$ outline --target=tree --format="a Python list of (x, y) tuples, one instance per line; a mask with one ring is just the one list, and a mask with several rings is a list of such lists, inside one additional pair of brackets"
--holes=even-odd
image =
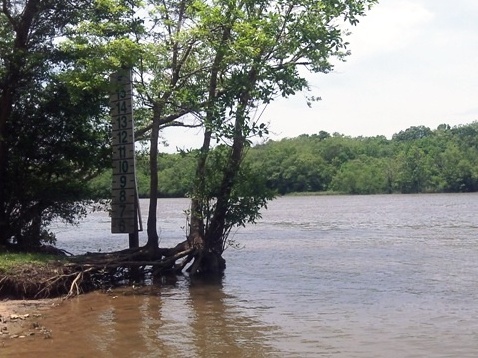
[[(333, 67), (330, 58), (344, 59), (348, 54), (339, 21), (343, 20), (355, 26), (359, 18), (374, 1), (281, 1), (272, 3), (265, 1), (211, 1), (172, 0), (159, 2), (148, 1), (149, 19), (143, 23), (152, 26), (137, 40), (143, 45), (138, 70), (139, 81), (137, 90), (152, 121), (141, 131), (150, 137), (151, 198), (148, 216), (148, 242), (144, 254), (148, 257), (165, 256), (163, 269), (171, 269), (176, 259), (186, 256), (179, 269), (192, 261), (190, 272), (220, 271), (223, 266), (222, 254), (228, 234), (232, 227), (255, 221), (259, 216), (259, 210), (272, 195), (266, 191), (260, 193), (240, 182), (256, 176), (242, 164), (251, 136), (267, 134), (267, 126), (252, 114), (278, 96), (286, 97), (308, 88), (307, 79), (298, 69), (305, 67), (313, 72), (329, 72)], [(203, 127), (204, 141), (198, 152), (194, 185), (191, 192), (190, 231), (187, 239), (173, 250), (158, 248), (158, 235), (156, 229), (158, 178), (158, 142), (160, 129), (167, 125), (185, 125), (184, 117), (190, 113), (195, 116)], [(213, 140), (225, 145), (211, 152)]]
[(406, 148), (403, 152), (400, 153), (397, 159), (400, 164), (399, 185), (402, 193), (418, 193), (426, 191), (429, 179), (429, 172), (426, 163), (426, 155), (423, 149), (422, 149), (415, 143)]
[(367, 157), (359, 157), (359, 158), (349, 161), (343, 164), (331, 183), (331, 188), (336, 191), (349, 194), (373, 194), (382, 193), (387, 191), (387, 164), (385, 160)]
[(410, 141), (419, 139), (427, 137), (431, 135), (432, 135), (432, 133), (431, 129), (422, 125), (418, 126), (412, 126), (405, 130), (393, 135), (392, 139), (398, 141)]
[[(145, 250), (140, 249), (140, 254), (150, 258), (163, 257), (156, 265), (157, 271), (181, 270), (191, 261), (189, 271), (193, 274), (198, 272), (221, 271), (224, 267), (223, 253), (231, 227), (255, 221), (259, 216), (259, 210), (273, 196), (261, 184), (262, 180), (244, 164), (244, 157), (252, 137), (267, 134), (267, 125), (253, 114), (279, 96), (286, 97), (308, 89), (308, 82), (301, 68), (314, 72), (328, 72), (332, 70), (331, 58), (344, 59), (348, 54), (340, 21), (355, 25), (374, 0), (291, 1), (212, 1), (172, 0), (163, 2), (147, 1), (149, 18), (144, 24), (151, 27), (137, 40), (143, 45), (138, 70), (139, 81), (137, 90), (152, 121), (140, 132), (150, 137), (151, 198), (148, 216), (148, 240)], [(156, 228), (158, 179), (158, 143), (160, 129), (167, 125), (185, 125), (185, 116), (189, 114), (198, 119), (204, 131), (203, 145), (197, 153), (197, 164), (191, 197), (189, 234), (186, 240), (172, 249), (158, 248), (159, 239)], [(214, 141), (223, 145), (212, 150)], [(184, 257), (183, 261), (175, 268), (175, 261)], [(246, 185), (254, 180), (258, 179), (256, 185)]]
[[(145, 22), (145, 30), (136, 33), (137, 40), (141, 47), (141, 57), (138, 63), (137, 70), (138, 80), (136, 89), (141, 100), (139, 104), (148, 119), (143, 128), (139, 130), (139, 134), (149, 139), (150, 187), (150, 202), (148, 214), (147, 230), (148, 236), (147, 248), (153, 256), (158, 254), (159, 237), (157, 231), (157, 201), (159, 186), (158, 167), (158, 149), (160, 134), (160, 130), (168, 126), (195, 126), (193, 115), (200, 111), (205, 98), (205, 81), (204, 74), (208, 72), (208, 67), (210, 62), (209, 54), (201, 41), (201, 30), (195, 23), (197, 17), (203, 6), (200, 2), (186, 0), (172, 1), (147, 1), (144, 9), (148, 9), (148, 18)], [(185, 118), (188, 114), (192, 114), (193, 121), (187, 124)]]
[(90, 195), (86, 181), (107, 165), (109, 154), (107, 142), (109, 128), (104, 121), (104, 98), (95, 87), (76, 95), (71, 94), (68, 84), (62, 79), (62, 73), (72, 65), (71, 58), (59, 48), (57, 39), (64, 34), (69, 25), (76, 23), (91, 5), (89, 1), (76, 2), (36, 0), (14, 1), (3, 0), (0, 15), (0, 128), (0, 246), (16, 243), (22, 246), (34, 246), (43, 241), (50, 241), (54, 238), (45, 228), (56, 217), (72, 223), (86, 213), (87, 201), (81, 201)]
[[(273, 195), (265, 186), (265, 179), (243, 160), (253, 137), (267, 134), (267, 127), (255, 113), (278, 97), (287, 97), (309, 88), (306, 71), (327, 73), (333, 69), (332, 58), (342, 60), (348, 55), (342, 22), (353, 25), (376, 0), (286, 1), (195, 1), (189, 0), (147, 1), (148, 18), (143, 21), (137, 18), (138, 3), (118, 0), (103, 1), (80, 22), (69, 27), (69, 40), (61, 47), (77, 61), (58, 79), (64, 79), (81, 93), (81, 89), (102, 89), (105, 82), (105, 71), (135, 65), (136, 92), (141, 100), (136, 108), (146, 120), (137, 132), (144, 138), (150, 138), (151, 198), (148, 220), (148, 242), (145, 248), (134, 250), (139, 258), (154, 260), (156, 271), (181, 270), (190, 262), (190, 273), (219, 272), (225, 268), (222, 254), (227, 245), (229, 231), (234, 227), (255, 221), (260, 215), (259, 211)], [(158, 180), (158, 144), (160, 129), (168, 125), (202, 125), (205, 141), (197, 153), (197, 166), (191, 194), (190, 228), (188, 238), (173, 249), (159, 248), (156, 227)], [(100, 60), (86, 58), (94, 51), (103, 55)], [(126, 16), (121, 15), (121, 9), (125, 9)], [(213, 150), (213, 142), (220, 145)], [(181, 264), (174, 265), (182, 257)]]
[(464, 152), (458, 148), (455, 143), (449, 143), (444, 152), (439, 155), (442, 164), (441, 173), (444, 180), (444, 190), (450, 192), (470, 192), (478, 190), (478, 182), (476, 172), (476, 166), (468, 159), (477, 156), (475, 152), (473, 156), (463, 155), (469, 153), (469, 149)]
[[(347, 54), (338, 21), (344, 19), (353, 25), (357, 23), (357, 17), (364, 14), (365, 7), (371, 5), (374, 1), (280, 1), (272, 3), (265, 1), (214, 1), (206, 19), (212, 24), (221, 24), (220, 31), (210, 31), (209, 41), (214, 54), (214, 59), (210, 74), (208, 102), (205, 111), (205, 138), (198, 163), (195, 190), (193, 194), (191, 214), (191, 231), (186, 245), (195, 249), (187, 260), (196, 259), (189, 271), (194, 272), (221, 271), (224, 267), (222, 256), (229, 231), (232, 226), (245, 223), (244, 218), (237, 220), (237, 216), (230, 216), (231, 209), (235, 207), (239, 198), (233, 194), (238, 184), (245, 150), (248, 146), (248, 139), (253, 135), (262, 135), (268, 127), (252, 115), (259, 107), (269, 103), (278, 96), (287, 97), (308, 88), (307, 79), (298, 71), (303, 66), (313, 72), (329, 72), (332, 68), (330, 57), (344, 58)], [(222, 168), (222, 178), (214, 196), (205, 194), (205, 172), (211, 137), (213, 133), (228, 144), (227, 160)], [(265, 192), (243, 206), (243, 215), (252, 223), (259, 215), (259, 208), (267, 203), (268, 196)], [(223, 92), (217, 88), (225, 88)]]

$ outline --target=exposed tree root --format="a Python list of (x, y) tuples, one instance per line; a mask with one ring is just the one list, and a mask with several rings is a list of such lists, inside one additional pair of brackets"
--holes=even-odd
[[(62, 296), (69, 293), (72, 282), (78, 273), (64, 266), (60, 263), (55, 264), (41, 265), (24, 265), (10, 271), (6, 274), (0, 275), (0, 298), (23, 299), (37, 299)], [(79, 286), (83, 292), (87, 292), (88, 288), (85, 281), (81, 283), (86, 287)]]
[(191, 275), (209, 271), (211, 267), (218, 266), (214, 263), (215, 259), (211, 253), (204, 250), (203, 246), (186, 240), (172, 248), (158, 248), (142, 247), (106, 253), (89, 253), (82, 255), (70, 256), (51, 264), (39, 266), (31, 265), (24, 265), (4, 275), (0, 274), (0, 298), (35, 299), (62, 296), (68, 298), (97, 289), (105, 289), (118, 285), (142, 282), (159, 276), (180, 274), (185, 270)]

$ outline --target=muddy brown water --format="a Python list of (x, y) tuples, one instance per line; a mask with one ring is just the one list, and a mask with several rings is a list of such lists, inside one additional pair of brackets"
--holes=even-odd
[[(0, 357), (335, 357), (478, 357), (478, 194), (433, 195), (334, 196), (328, 197), (286, 197), (272, 202), (257, 225), (238, 230), (232, 237), (244, 247), (238, 250), (228, 249), (225, 254), (228, 266), (224, 278), (211, 282), (198, 282), (184, 276), (142, 287), (127, 287), (109, 292), (96, 292), (73, 299), (43, 313), (41, 323), (51, 330), (51, 339), (30, 337), (7, 341), (0, 351)], [(94, 213), (85, 223), (74, 229), (57, 226), (58, 246), (73, 252), (113, 250), (127, 245), (127, 237), (109, 234), (108, 214)], [(164, 246), (175, 243), (184, 236), (186, 199), (160, 200), (160, 231)]]

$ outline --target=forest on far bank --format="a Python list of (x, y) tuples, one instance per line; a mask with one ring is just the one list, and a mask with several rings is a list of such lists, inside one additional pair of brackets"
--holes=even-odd
[[(452, 127), (444, 123), (433, 130), (424, 126), (413, 126), (397, 133), (389, 140), (385, 136), (365, 137), (352, 137), (337, 133), (332, 134), (323, 131), (310, 135), (305, 134), (294, 138), (287, 138), (277, 141), (270, 140), (263, 144), (249, 147), (245, 160), (247, 165), (260, 170), (261, 174), (267, 178), (267, 185), (278, 194), (324, 192), (346, 194), (421, 193), (456, 192), (478, 192), (478, 121), (467, 124)], [(197, 153), (193, 151), (170, 154), (161, 152), (159, 162), (159, 197), (186, 197), (192, 187)], [(137, 154), (137, 170), (138, 190), (141, 197), (149, 197), (149, 164), (147, 155)], [(107, 171), (91, 182), (94, 188), (107, 194), (111, 186), (111, 171)], [(215, 148), (216, 155), (221, 157), (221, 146)]]

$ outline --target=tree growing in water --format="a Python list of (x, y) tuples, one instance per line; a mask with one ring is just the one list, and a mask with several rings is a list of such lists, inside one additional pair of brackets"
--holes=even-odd
[[(245, 165), (243, 159), (252, 137), (267, 134), (268, 127), (257, 114), (277, 97), (286, 97), (308, 89), (307, 72), (331, 72), (333, 59), (343, 59), (349, 54), (346, 47), (344, 24), (354, 25), (375, 0), (279, 1), (226, 0), (208, 1), (185, 0), (171, 1), (148, 1), (142, 11), (150, 12), (143, 23), (132, 15), (129, 21), (119, 14), (123, 8), (129, 9), (127, 14), (138, 14), (134, 2), (105, 0), (70, 32), (70, 41), (64, 48), (78, 61), (67, 77), (77, 88), (98, 88), (90, 84), (101, 83), (106, 71), (126, 65), (135, 65), (137, 82), (136, 90), (141, 100), (137, 113), (143, 114), (138, 133), (150, 140), (151, 184), (150, 189), (151, 198), (148, 219), (148, 244), (136, 252), (134, 258), (143, 262), (153, 262), (158, 272), (183, 269), (190, 263), (188, 270), (192, 273), (223, 271), (225, 265), (222, 254), (228, 242), (228, 235), (233, 227), (256, 221), (259, 211), (273, 195), (260, 184), (260, 176)], [(161, 128), (168, 125), (201, 125), (204, 135), (203, 144), (198, 152), (196, 175), (191, 193), (190, 224), (186, 240), (173, 248), (159, 248), (159, 239), (156, 228), (158, 183), (157, 172), (158, 143)], [(106, 55), (88, 58), (93, 53)], [(107, 14), (115, 14), (109, 20)]]
[[(169, 3), (168, 14), (175, 14), (174, 26), (167, 26), (164, 32), (171, 34), (171, 28), (177, 29), (173, 37), (187, 42), (189, 46), (182, 46), (172, 40), (171, 76), (169, 84), (178, 84), (175, 80), (181, 78), (183, 68), (173, 67), (188, 62), (192, 53), (201, 54), (194, 57), (192, 72), (208, 71), (200, 77), (185, 76), (194, 80), (197, 90), (193, 94), (193, 107), (188, 109), (201, 119), (204, 132), (203, 144), (198, 154), (195, 184), (191, 193), (190, 230), (186, 240), (173, 249), (159, 249), (159, 253), (163, 255), (164, 269), (171, 269), (177, 258), (186, 257), (175, 269), (182, 270), (188, 263), (193, 262), (188, 269), (192, 274), (199, 272), (220, 272), (226, 267), (222, 254), (227, 244), (228, 235), (232, 227), (255, 221), (259, 216), (259, 211), (272, 196), (264, 187), (244, 184), (255, 182), (250, 173), (243, 165), (243, 158), (252, 136), (261, 136), (267, 133), (267, 127), (255, 113), (279, 96), (286, 97), (309, 88), (304, 69), (310, 72), (331, 72), (333, 58), (344, 59), (348, 54), (341, 23), (357, 24), (358, 18), (376, 1), (279, 1), (271, 3), (267, 1), (215, 1), (211, 2), (181, 1)], [(151, 206), (148, 224), (148, 247), (156, 246), (157, 238)], [(153, 132), (151, 144), (151, 162), (157, 156), (155, 144), (158, 140)], [(184, 14), (188, 14), (190, 27), (186, 36), (182, 33)], [(178, 94), (185, 92), (170, 89), (164, 93), (182, 103)], [(214, 139), (223, 143), (221, 149), (211, 150)], [(151, 190), (152, 196), (157, 190), (157, 184), (152, 181)], [(170, 25), (173, 15), (164, 15)], [(183, 49), (183, 55), (178, 55), (177, 49)]]

